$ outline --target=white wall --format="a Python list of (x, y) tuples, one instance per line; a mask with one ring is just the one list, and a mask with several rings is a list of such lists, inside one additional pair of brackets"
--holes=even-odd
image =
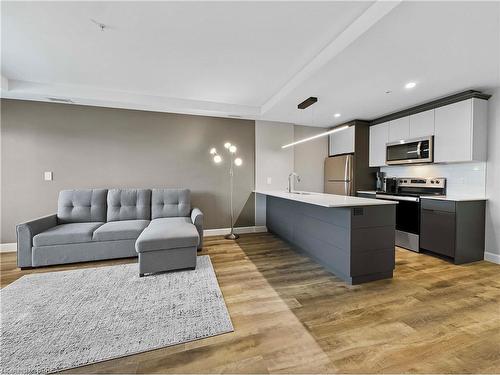
[[(295, 185), (297, 190), (323, 192), (324, 170), (324, 160), (328, 152), (328, 137), (318, 139), (285, 149), (281, 149), (282, 145), (323, 132), (325, 130), (317, 127), (299, 126), (288, 123), (261, 121), (256, 121), (255, 128), (255, 186), (256, 190), (287, 190), (288, 176), (292, 171), (296, 171), (301, 177), (301, 182)], [(265, 197), (256, 193), (255, 206), (255, 225), (265, 225)]]
[(488, 110), (488, 157), (486, 175), (486, 192), (488, 200), (486, 210), (486, 238), (485, 249), (486, 247), (485, 259), (500, 263), (500, 87), (498, 87), (488, 93), (494, 95), (489, 99)]
[[(294, 141), (294, 125), (286, 123), (263, 121), (256, 121), (255, 126), (255, 177), (256, 189), (267, 190), (282, 190), (286, 189), (288, 176), (293, 170), (294, 166), (294, 147), (282, 149), (281, 146)], [(269, 177), (272, 180), (268, 181)]]
[[(295, 185), (297, 190), (317, 192), (324, 192), (324, 161), (328, 154), (328, 137), (325, 136), (294, 146), (294, 168), (302, 180)], [(294, 128), (294, 137), (295, 141), (309, 137), (325, 131), (323, 128), (295, 125)]]
[[(293, 147), (282, 149), (282, 145), (293, 142), (294, 138), (294, 125), (286, 123), (263, 121), (256, 121), (255, 126), (255, 186), (256, 190), (286, 190), (288, 175), (293, 171), (294, 165), (294, 151)], [(256, 193), (255, 202), (255, 225), (260, 226), (266, 224), (266, 203), (265, 196)]]
[(404, 166), (394, 166), (382, 167), (381, 170), (387, 174), (387, 177), (443, 177), (447, 178), (447, 194), (465, 196), (484, 197), (486, 192), (486, 162), (475, 162), (472, 163), (436, 164)]

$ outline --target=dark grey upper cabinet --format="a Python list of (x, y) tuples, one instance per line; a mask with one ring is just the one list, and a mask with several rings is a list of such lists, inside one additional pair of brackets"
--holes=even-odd
[(329, 156), (335, 156), (341, 154), (347, 154), (354, 153), (353, 160), (354, 164), (353, 169), (354, 172), (353, 179), (355, 190), (370, 190), (375, 189), (375, 173), (379, 168), (370, 168), (369, 163), (369, 123), (361, 120), (354, 120), (342, 125), (349, 125), (349, 128), (333, 133), (329, 139)]

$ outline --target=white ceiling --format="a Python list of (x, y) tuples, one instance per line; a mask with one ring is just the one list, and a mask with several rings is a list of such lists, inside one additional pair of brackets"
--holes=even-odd
[[(471, 88), (486, 89), (500, 84), (500, 3), (496, 2), (310, 2), (8, 2), (2, 1), (2, 97), (39, 100), (55, 97), (69, 98), (80, 104), (223, 116), (236, 115), (244, 118), (272, 120), (322, 126), (328, 126), (355, 118), (372, 118), (451, 93)], [(318, 96), (319, 102), (305, 111), (296, 110), (297, 103), (310, 96)], [(402, 85), (411, 80), (417, 81), (417, 87), (409, 92)], [(102, 32), (90, 19), (94, 19), (109, 26)], [(343, 113), (339, 119), (332, 118), (335, 112)], [(390, 96), (383, 92), (392, 89)]]
[[(403, 2), (334, 58), (292, 90), (281, 100), (264, 114), (268, 119), (295, 122), (299, 118), (301, 123), (323, 126), (336, 124), (353, 119), (371, 119), (444, 96), (469, 89), (487, 90), (500, 84), (500, 2)], [(292, 107), (305, 96), (318, 96), (318, 103), (303, 112)], [(417, 86), (409, 91), (403, 85), (411, 81), (417, 82)], [(342, 113), (341, 119), (334, 119), (333, 113)], [(385, 90), (391, 90), (392, 94), (385, 94)]]

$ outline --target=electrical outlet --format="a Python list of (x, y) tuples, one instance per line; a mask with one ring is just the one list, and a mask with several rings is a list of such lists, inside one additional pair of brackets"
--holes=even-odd
[(51, 171), (48, 171), (44, 172), (44, 180), (47, 181), (52, 181), (53, 179), (53, 172)]
[(267, 177), (267, 184), (270, 185), (272, 184), (272, 178), (271, 177)]

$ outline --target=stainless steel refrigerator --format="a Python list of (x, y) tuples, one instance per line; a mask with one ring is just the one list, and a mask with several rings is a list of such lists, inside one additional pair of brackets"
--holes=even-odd
[(343, 155), (328, 157), (325, 159), (324, 170), (325, 175), (324, 182), (324, 192), (326, 193), (340, 195), (354, 195), (354, 172), (353, 174), (354, 166), (354, 154), (345, 154)]

